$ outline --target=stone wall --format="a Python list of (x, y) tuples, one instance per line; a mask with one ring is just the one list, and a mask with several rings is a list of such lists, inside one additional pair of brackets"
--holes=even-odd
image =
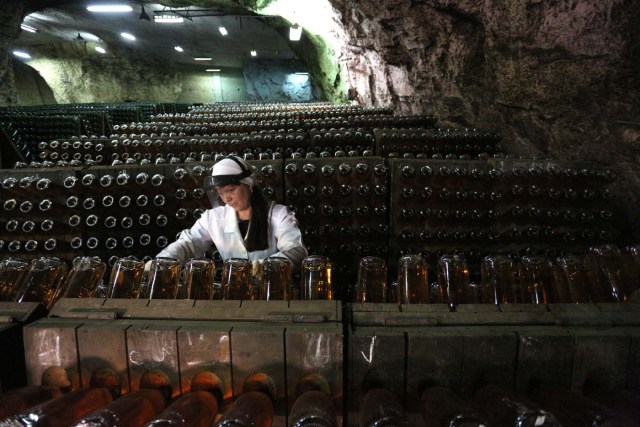
[(246, 63), (243, 70), (249, 98), (256, 101), (297, 102), (316, 100), (316, 92), (308, 76), (304, 79), (294, 73), (301, 72), (307, 71), (304, 65), (296, 62), (284, 61), (253, 60)]
[(117, 102), (128, 100), (140, 101), (174, 102), (182, 89), (182, 79), (175, 67), (157, 58), (147, 57), (124, 50), (109, 48), (109, 54), (103, 55), (94, 52), (90, 42), (78, 42), (71, 44), (51, 44), (31, 49), (34, 53), (29, 65), (36, 69), (45, 79), (53, 91), (57, 102), (62, 103)]
[(0, 26), (0, 105), (9, 105), (17, 103), (17, 97), (15, 88), (11, 52), (9, 52), (9, 44), (20, 35), (20, 24), (25, 13), (25, 2), (21, 2), (13, 0), (5, 0), (0, 6), (0, 22), (3, 22)]
[(640, 119), (639, 81), (640, 77), (640, 27), (637, 23), (640, 12), (640, 2), (620, 0), (506, 0), (399, 0), (380, 2), (364, 0), (331, 0), (337, 9), (346, 11), (342, 19), (350, 39), (345, 56), (349, 57), (349, 86), (357, 89), (359, 101), (365, 105), (392, 106), (405, 113), (432, 112), (447, 126), (479, 126), (495, 128), (503, 133), (506, 147), (511, 154), (524, 156), (541, 155), (567, 162), (589, 162), (613, 168), (620, 175), (615, 190), (621, 231), (628, 241), (640, 241)]
[(14, 78), (18, 105), (35, 105), (52, 104), (56, 103), (54, 95), (47, 83), (37, 71), (28, 65), (16, 59), (13, 63)]

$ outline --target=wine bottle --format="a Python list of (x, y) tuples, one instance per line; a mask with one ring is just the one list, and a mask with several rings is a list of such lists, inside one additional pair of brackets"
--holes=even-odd
[(274, 415), (274, 410), (272, 401), (267, 394), (257, 391), (248, 391), (243, 393), (235, 401), (228, 410), (217, 423), (217, 427), (271, 427)]
[[(420, 395), (421, 403), (421, 411), (423, 419), (427, 427), (451, 427), (455, 426), (474, 427), (485, 427), (490, 425), (484, 419), (473, 407), (471, 403), (467, 402), (449, 388), (438, 386), (431, 386), (422, 391)], [(514, 426), (519, 424), (510, 424)]]
[(205, 391), (193, 391), (184, 395), (169, 406), (150, 422), (145, 425), (145, 427), (208, 427), (212, 425), (218, 411), (218, 404), (214, 396)]
[(158, 369), (150, 369), (144, 373), (140, 379), (140, 389), (148, 389), (157, 390), (161, 392), (164, 397), (166, 402), (170, 401), (173, 393), (172, 386), (171, 382), (169, 378), (162, 370)]
[(140, 389), (142, 390), (133, 391), (111, 402), (99, 409), (87, 415), (74, 425), (74, 427), (84, 427), (88, 426), (97, 427), (141, 427), (146, 423), (152, 420), (165, 408), (166, 404), (164, 397), (160, 391), (149, 389)]
[(336, 409), (329, 397), (325, 392), (311, 390), (302, 394), (295, 400), (289, 416), (289, 426), (294, 427), (337, 427)]
[(601, 404), (597, 402), (566, 389), (554, 385), (546, 384), (537, 384), (530, 389), (529, 396), (531, 399), (542, 407), (554, 414), (564, 427), (576, 427), (593, 426), (622, 427), (628, 425), (621, 417)]
[(330, 398), (330, 387), (324, 377), (316, 373), (312, 373), (304, 376), (299, 380), (296, 386), (296, 399), (291, 410), (289, 418), (289, 426), (309, 426), (336, 427), (336, 410)]
[(404, 410), (398, 398), (390, 391), (384, 388), (372, 388), (366, 392), (361, 405), (359, 413), (359, 427), (365, 427), (388, 426), (401, 427), (410, 425)]
[(509, 388), (500, 384), (487, 384), (478, 388), (474, 395), (474, 399), (479, 409), (490, 423), (496, 426), (505, 425), (524, 427), (560, 427), (561, 425), (554, 415), (538, 406), (525, 397), (514, 392)]
[(624, 417), (629, 420), (630, 424), (636, 426), (640, 425), (640, 393), (634, 390), (614, 388), (613, 389), (596, 387), (597, 388), (585, 387), (583, 391), (584, 396), (588, 398), (604, 405), (612, 411)]
[[(8, 418), (3, 422), (10, 426), (33, 426), (66, 427), (74, 424), (88, 414), (112, 401), (112, 397), (108, 389), (104, 388), (94, 388), (90, 387), (72, 392), (32, 407)], [(32, 420), (37, 420), (36, 424)]]
[(18, 389), (5, 392), (0, 395), (0, 420), (4, 419), (12, 415), (22, 412), (31, 407), (45, 402), (58, 397), (62, 394), (59, 388), (54, 386), (27, 386)]

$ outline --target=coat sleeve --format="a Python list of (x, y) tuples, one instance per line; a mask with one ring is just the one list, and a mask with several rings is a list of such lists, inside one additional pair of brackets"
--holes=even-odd
[(295, 214), (285, 206), (281, 205), (276, 205), (272, 207), (270, 216), (271, 225), (277, 244), (277, 252), (271, 256), (278, 256), (285, 257), (291, 260), (295, 271), (299, 269), (302, 261), (308, 254), (307, 250), (302, 240), (302, 235)]
[(210, 248), (213, 243), (212, 237), (208, 229), (207, 225), (213, 218), (210, 211), (206, 211), (195, 223), (190, 229), (183, 230), (177, 240), (166, 247), (156, 256), (159, 257), (168, 257), (177, 259), (183, 264), (191, 258), (198, 258), (204, 256), (205, 252)]

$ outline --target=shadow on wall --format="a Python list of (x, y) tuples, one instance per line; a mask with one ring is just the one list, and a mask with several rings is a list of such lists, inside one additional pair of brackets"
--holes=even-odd
[(18, 105), (34, 105), (53, 104), (57, 103), (52, 90), (44, 79), (37, 70), (21, 61), (13, 60), (13, 68)]
[(292, 101), (297, 102), (318, 100), (317, 88), (312, 78), (308, 73), (305, 66), (299, 62), (293, 61), (253, 60), (245, 64), (243, 72), (249, 98), (255, 101)]

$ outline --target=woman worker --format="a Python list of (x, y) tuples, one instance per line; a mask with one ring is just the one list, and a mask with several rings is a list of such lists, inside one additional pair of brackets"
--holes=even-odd
[(255, 270), (256, 264), (270, 256), (285, 257), (292, 261), (293, 269), (299, 269), (301, 262), (307, 255), (295, 215), (286, 206), (267, 201), (257, 187), (258, 182), (251, 170), (244, 160), (236, 156), (227, 156), (213, 165), (212, 176), (205, 178), (205, 189), (214, 207), (205, 211), (190, 229), (183, 230), (178, 239), (160, 252), (157, 256), (175, 258), (184, 263), (187, 259), (201, 257), (214, 244), (223, 259), (234, 258), (243, 258), (253, 261)]

